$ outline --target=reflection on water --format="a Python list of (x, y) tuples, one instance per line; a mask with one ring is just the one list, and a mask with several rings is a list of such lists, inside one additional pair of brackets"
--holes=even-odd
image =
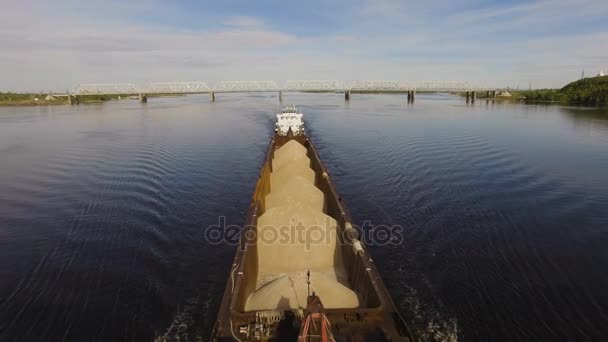
[(587, 108), (565, 107), (561, 109), (567, 118), (571, 119), (576, 128), (585, 132), (586, 130), (588, 137), (594, 137), (605, 142), (608, 136), (608, 115), (606, 115), (608, 108)]
[[(461, 340), (598, 340), (607, 335), (608, 305), (604, 290), (608, 285), (608, 253), (605, 248), (608, 225), (608, 110), (527, 105), (479, 101), (473, 106), (453, 96), (420, 94), (412, 106), (400, 95), (354, 95), (348, 104), (340, 94), (293, 94), (284, 101), (302, 106), (309, 131), (356, 221), (404, 226), (405, 240), (403, 246), (371, 247), (371, 252), (398, 307), (422, 337), (439, 340), (457, 336)], [(0, 340), (149, 340), (162, 335), (206, 340), (224, 287), (234, 249), (226, 246), (209, 245), (202, 238), (202, 228), (217, 223), (217, 216), (225, 216), (228, 224), (242, 224), (273, 125), (273, 113), (281, 108), (275, 96), (221, 94), (213, 104), (204, 96), (149, 99), (150, 103), (124, 102), (68, 107), (0, 108)]]

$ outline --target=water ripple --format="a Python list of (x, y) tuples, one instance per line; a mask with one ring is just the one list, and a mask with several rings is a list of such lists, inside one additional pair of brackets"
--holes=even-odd
[[(357, 224), (365, 222), (402, 226), (404, 240), (398, 245), (369, 247), (397, 307), (424, 341), (599, 340), (608, 334), (604, 321), (608, 321), (608, 302), (604, 294), (608, 281), (603, 271), (608, 268), (608, 256), (605, 251), (608, 222), (607, 124), (601, 116), (567, 108), (545, 107), (466, 105), (450, 95), (421, 95), (416, 104), (408, 106), (399, 95), (378, 96), (358, 94), (347, 104), (336, 94), (289, 94), (286, 98), (303, 106), (308, 131)], [(234, 252), (232, 246), (212, 245), (204, 240), (203, 229), (225, 216), (228, 224), (242, 224), (272, 130), (273, 115), (280, 107), (275, 95), (246, 96), (223, 93), (213, 104), (201, 96), (151, 99), (146, 106), (126, 100), (97, 106), (62, 107), (46, 112), (42, 109), (14, 108), (0, 118), (0, 241), (0, 340), (151, 340), (158, 336), (205, 341), (212, 326)]]

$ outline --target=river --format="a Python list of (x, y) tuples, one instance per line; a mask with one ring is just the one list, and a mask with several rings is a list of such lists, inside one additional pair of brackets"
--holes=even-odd
[[(602, 340), (608, 333), (608, 110), (477, 101), (473, 106), (455, 96), (418, 94), (415, 105), (407, 104), (404, 95), (353, 95), (349, 103), (339, 94), (288, 94), (283, 103), (298, 105), (304, 112), (308, 130), (356, 222), (403, 226), (403, 244), (369, 248), (399, 310), (421, 336), (437, 340), (455, 338), (462, 341)], [(25, 107), (0, 107), (0, 341), (147, 341), (163, 335), (207, 340), (228, 274), (234, 247), (206, 243), (202, 231), (223, 216), (228, 224), (242, 224), (273, 128), (274, 115), (280, 108), (276, 94), (261, 95), (219, 94), (213, 103), (205, 96), (150, 98), (147, 104), (129, 101), (73, 106)]]

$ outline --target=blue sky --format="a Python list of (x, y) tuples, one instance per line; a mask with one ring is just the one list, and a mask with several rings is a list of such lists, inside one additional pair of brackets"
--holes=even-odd
[(66, 90), (82, 83), (128, 82), (141, 84), (156, 81), (204, 81), (211, 85), (220, 80), (270, 80), (307, 79), (437, 81), (468, 81), (476, 85), (527, 87), (530, 81), (536, 87), (558, 87), (579, 77), (583, 68), (589, 74), (596, 74), (600, 68), (608, 69), (608, 0), (500, 1), (464, 0), (459, 1), (335, 0), (282, 1), (266, 0), (251, 1), (137, 0), (127, 1), (75, 0), (5, 0), (0, 15), (0, 90)]

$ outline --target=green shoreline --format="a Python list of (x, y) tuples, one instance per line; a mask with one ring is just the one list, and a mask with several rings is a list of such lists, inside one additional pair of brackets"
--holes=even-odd
[[(0, 107), (35, 106), (44, 106), (69, 105), (69, 101), (67, 97), (64, 96), (47, 100), (47, 95), (43, 94), (25, 93), (11, 93), (13, 92), (4, 93), (0, 92)], [(78, 103), (85, 104), (104, 103), (110, 101), (120, 101), (131, 100), (129, 101), (139, 100), (138, 96), (134, 95), (78, 95)], [(151, 95), (148, 95), (149, 98), (156, 97), (185, 96), (182, 94), (155, 94)]]
[[(68, 105), (69, 103), (67, 96), (53, 97), (52, 93), (48, 95), (44, 94), (24, 93), (14, 93), (10, 92), (8, 93), (0, 93), (0, 106), (41, 106)], [(99, 103), (114, 100), (125, 99), (129, 99), (129, 96), (109, 95), (89, 95), (85, 96), (79, 96), (79, 103)]]
[[(572, 82), (560, 89), (517, 90), (510, 90), (511, 97), (499, 97), (502, 100), (518, 101), (531, 104), (537, 103), (570, 105), (591, 106), (604, 106), (608, 105), (608, 76), (597, 76), (599, 77), (585, 78)], [(485, 98), (485, 92), (483, 92), (476, 98)]]

